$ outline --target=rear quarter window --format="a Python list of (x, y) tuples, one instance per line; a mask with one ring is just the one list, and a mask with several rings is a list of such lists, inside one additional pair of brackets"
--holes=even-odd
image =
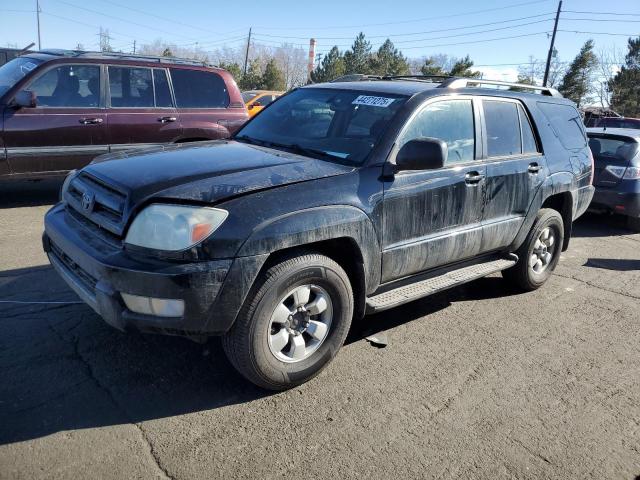
[(584, 148), (587, 144), (587, 137), (583, 126), (581, 117), (576, 108), (570, 105), (542, 102), (538, 102), (538, 106), (549, 122), (554, 132), (564, 147), (570, 150), (575, 150)]
[(225, 108), (229, 106), (230, 100), (226, 85), (223, 79), (217, 74), (213, 72), (171, 68), (171, 75), (177, 107), (180, 108)]

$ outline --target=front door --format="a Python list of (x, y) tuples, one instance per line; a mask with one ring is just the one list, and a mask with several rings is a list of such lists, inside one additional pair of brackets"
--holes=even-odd
[(108, 66), (109, 85), (108, 106), (108, 120), (109, 140), (111, 151), (134, 149), (173, 143), (181, 137), (180, 118), (175, 108), (165, 68), (155, 68)]
[(483, 252), (508, 247), (514, 240), (524, 221), (526, 215), (537, 191), (547, 174), (545, 157), (541, 154), (527, 113), (519, 101), (500, 98), (482, 99), (487, 162), (487, 195), (483, 221)]
[(72, 65), (67, 64), (45, 70), (24, 88), (36, 94), (36, 108), (4, 109), (4, 139), (9, 165), (12, 173), (17, 174), (28, 173), (61, 172), (82, 167), (91, 161), (95, 156), (108, 151), (106, 117), (101, 101), (101, 75), (99, 66), (86, 64)]
[(444, 168), (436, 170), (399, 172), (384, 182), (382, 281), (387, 282), (478, 255), (481, 247), (482, 233), (481, 225), (486, 168), (481, 158), (479, 136), (475, 125), (479, 125), (478, 106), (472, 99), (462, 96), (455, 99), (430, 101), (408, 122), (396, 143), (398, 150), (405, 142), (422, 137), (439, 138), (447, 143), (448, 153)]

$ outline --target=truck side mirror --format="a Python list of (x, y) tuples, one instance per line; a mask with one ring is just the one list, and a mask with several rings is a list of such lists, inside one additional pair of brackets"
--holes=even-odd
[(11, 105), (17, 108), (35, 108), (37, 104), (36, 96), (34, 92), (26, 90), (23, 90), (18, 92), (15, 96)]
[(396, 157), (396, 166), (398, 170), (425, 170), (438, 169), (443, 167), (446, 159), (448, 151), (446, 142), (439, 139), (427, 137), (422, 137), (408, 142), (402, 146)]

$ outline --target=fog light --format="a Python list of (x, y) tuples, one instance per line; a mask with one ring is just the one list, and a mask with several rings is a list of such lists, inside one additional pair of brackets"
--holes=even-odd
[(147, 297), (124, 293), (120, 293), (123, 299), (127, 308), (133, 312), (148, 315), (152, 315), (164, 317), (181, 317), (184, 313), (184, 301), (175, 299), (166, 299)]

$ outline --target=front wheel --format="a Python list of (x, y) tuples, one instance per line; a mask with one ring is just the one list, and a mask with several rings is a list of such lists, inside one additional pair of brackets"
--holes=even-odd
[(334, 357), (342, 345), (348, 333), (353, 313), (353, 297), (349, 278), (343, 269), (334, 261), (327, 257), (313, 253), (282, 260), (259, 276), (233, 327), (223, 338), (223, 348), (232, 365), (248, 380), (261, 387), (273, 390), (284, 390), (308, 381), (320, 372)]
[(533, 225), (525, 241), (516, 253), (519, 259), (516, 265), (502, 272), (504, 278), (513, 283), (522, 290), (531, 291), (541, 287), (551, 275), (559, 260), (564, 238), (564, 230), (563, 219), (558, 211), (551, 209), (542, 209), (538, 213)]

